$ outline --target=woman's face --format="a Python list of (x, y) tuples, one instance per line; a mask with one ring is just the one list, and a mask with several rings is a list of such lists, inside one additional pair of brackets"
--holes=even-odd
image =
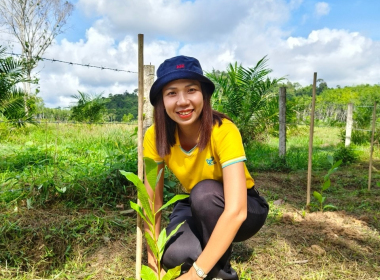
[(174, 121), (180, 126), (190, 126), (198, 123), (203, 107), (203, 97), (201, 89), (201, 85), (199, 81), (195, 80), (183, 79), (178, 79), (180, 80), (175, 80), (165, 85), (162, 91), (163, 93), (163, 101), (165, 109), (169, 117)]

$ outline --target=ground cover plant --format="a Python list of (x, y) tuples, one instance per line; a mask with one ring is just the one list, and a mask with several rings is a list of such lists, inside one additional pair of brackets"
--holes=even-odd
[[(137, 157), (134, 128), (120, 125), (102, 125), (46, 124), (39, 127), (27, 126), (25, 130), (3, 136), (0, 141), (0, 279), (126, 279), (135, 277), (135, 232), (136, 214), (129, 211), (129, 201), (137, 199), (135, 189), (117, 170), (136, 171)], [(352, 146), (358, 156), (356, 161), (340, 166), (330, 177), (331, 185), (324, 193), (328, 198), (328, 203), (336, 207), (335, 211), (307, 211), (305, 205), (306, 201), (308, 129), (301, 127), (297, 130), (289, 131), (287, 146), (288, 150), (285, 167), (276, 163), (278, 139), (270, 137), (264, 142), (247, 144), (246, 149), (249, 169), (260, 191), (267, 199), (271, 208), (266, 225), (257, 235), (245, 242), (234, 244), (232, 263), (242, 279), (380, 279), (380, 188), (376, 185), (380, 180), (380, 150), (375, 146), (373, 175), (371, 191), (367, 191), (369, 145)], [(312, 192), (319, 190), (330, 167), (327, 155), (333, 155), (341, 143), (339, 128), (317, 128), (315, 132), (312, 183)], [(168, 211), (164, 211), (163, 225), (167, 222)], [(178, 192), (171, 186), (170, 191)], [(313, 203), (318, 201), (312, 196)]]

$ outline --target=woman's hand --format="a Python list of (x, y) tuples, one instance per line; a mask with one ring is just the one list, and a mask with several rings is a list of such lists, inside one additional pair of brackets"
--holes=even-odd
[(192, 266), (191, 269), (186, 273), (175, 279), (184, 280), (201, 280), (203, 279), (199, 277), (196, 273), (194, 268)]

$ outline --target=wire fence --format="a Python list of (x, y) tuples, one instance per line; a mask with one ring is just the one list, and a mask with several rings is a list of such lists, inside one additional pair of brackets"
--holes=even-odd
[[(121, 69), (106, 67), (102, 66), (98, 66), (87, 64), (80, 63), (76, 62), (64, 61), (63, 60), (40, 57), (34, 57), (34, 59), (42, 61), (48, 61), (62, 63), (72, 65), (85, 67), (90, 68), (95, 68), (103, 70), (109, 70), (119, 72), (123, 72), (136, 74), (139, 72), (129, 70), (125, 70)], [(24, 55), (13, 53), (14, 52), (8, 53), (6, 52), (6, 54), (14, 56), (22, 57)]]

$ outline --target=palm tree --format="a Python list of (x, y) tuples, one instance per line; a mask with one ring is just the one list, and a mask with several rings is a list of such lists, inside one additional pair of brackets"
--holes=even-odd
[(227, 72), (222, 72), (214, 71), (205, 75), (214, 82), (216, 89), (212, 101), (215, 109), (227, 114), (234, 122), (238, 127), (242, 135), (244, 141), (249, 141), (260, 136), (278, 123), (278, 95), (271, 90), (284, 78), (275, 79), (271, 79), (267, 76), (273, 71), (267, 67), (267, 60), (264, 56), (253, 68), (245, 68), (237, 63), (228, 65)]
[(102, 121), (104, 115), (106, 111), (106, 105), (104, 99), (101, 98), (102, 94), (96, 96), (92, 96), (86, 93), (78, 91), (79, 95), (72, 95), (71, 97), (77, 99), (77, 105), (71, 107), (71, 114), (70, 119), (80, 122), (87, 122), (94, 123)]
[(18, 87), (18, 84), (30, 81), (24, 78), (24, 64), (21, 60), (17, 60), (11, 57), (6, 57), (6, 48), (1, 46), (0, 47), (0, 119), (17, 126), (24, 126), (27, 122), (36, 124), (32, 114), (34, 105), (36, 102), (36, 98), (30, 98), (25, 102), (25, 92)]

